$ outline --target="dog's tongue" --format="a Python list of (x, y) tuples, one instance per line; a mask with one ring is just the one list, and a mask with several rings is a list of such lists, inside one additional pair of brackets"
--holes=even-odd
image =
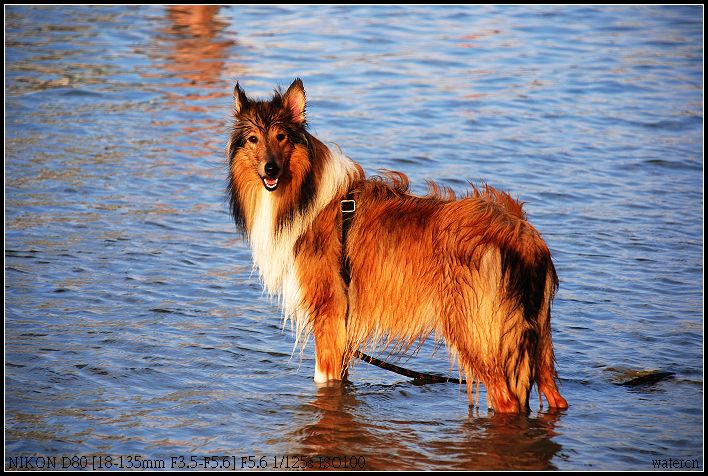
[(278, 181), (278, 179), (272, 179), (266, 178), (264, 179), (267, 186), (272, 187), (276, 185)]

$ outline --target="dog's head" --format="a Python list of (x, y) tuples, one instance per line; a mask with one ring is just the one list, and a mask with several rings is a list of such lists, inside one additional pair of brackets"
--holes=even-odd
[(245, 173), (249, 170), (255, 171), (267, 191), (276, 191), (283, 180), (287, 180), (291, 160), (296, 151), (306, 149), (307, 145), (305, 110), (306, 102), (303, 82), (297, 78), (284, 93), (276, 91), (272, 99), (266, 101), (250, 99), (237, 83), (234, 89), (234, 113), (235, 123), (228, 146), (228, 153), (231, 163), (232, 173)]

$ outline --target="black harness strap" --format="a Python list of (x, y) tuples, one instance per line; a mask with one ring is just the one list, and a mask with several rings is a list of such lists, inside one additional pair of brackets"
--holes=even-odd
[(350, 262), (346, 252), (347, 236), (356, 208), (356, 203), (353, 197), (353, 193), (347, 193), (346, 199), (341, 200), (342, 224), (342, 260), (340, 273), (347, 287), (348, 287), (351, 281), (351, 275)]

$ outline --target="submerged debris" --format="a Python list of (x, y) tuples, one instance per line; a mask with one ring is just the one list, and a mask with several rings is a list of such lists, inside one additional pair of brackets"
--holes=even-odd
[(624, 382), (618, 383), (615, 385), (626, 386), (635, 386), (653, 384), (665, 379), (672, 377), (676, 374), (672, 372), (651, 372)]

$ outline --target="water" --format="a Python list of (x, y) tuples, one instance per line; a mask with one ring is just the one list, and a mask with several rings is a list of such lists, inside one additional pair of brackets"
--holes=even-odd
[[(19, 457), (85, 457), (95, 466), (109, 458), (127, 468), (186, 464), (192, 456), (229, 455), (236, 467), (300, 467), (304, 462), (295, 456), (358, 457), (367, 469), (652, 469), (652, 459), (680, 460), (703, 467), (703, 198), (702, 7), (513, 7), (429, 6), (231, 7), (68, 7), (6, 6), (5, 144), (5, 468)], [(279, 308), (265, 297), (251, 269), (250, 252), (233, 227), (224, 198), (226, 174), (224, 148), (230, 123), (231, 93), (236, 80), (252, 95), (265, 96), (299, 76), (305, 83), (311, 132), (339, 145), (371, 174), (383, 167), (407, 172), (420, 193), (429, 177), (462, 193), (468, 181), (486, 180), (520, 198), (553, 252), (562, 285), (554, 305), (554, 337), (562, 392), (572, 406), (560, 414), (539, 410), (535, 395), (529, 416), (508, 417), (468, 408), (464, 390), (451, 384), (417, 386), (404, 378), (358, 362), (344, 388), (315, 388), (313, 345), (293, 354), (293, 335), (281, 329)], [(445, 352), (426, 347), (405, 365), (421, 370), (448, 370)], [(647, 371), (673, 371), (676, 377), (635, 389), (614, 385)]]

